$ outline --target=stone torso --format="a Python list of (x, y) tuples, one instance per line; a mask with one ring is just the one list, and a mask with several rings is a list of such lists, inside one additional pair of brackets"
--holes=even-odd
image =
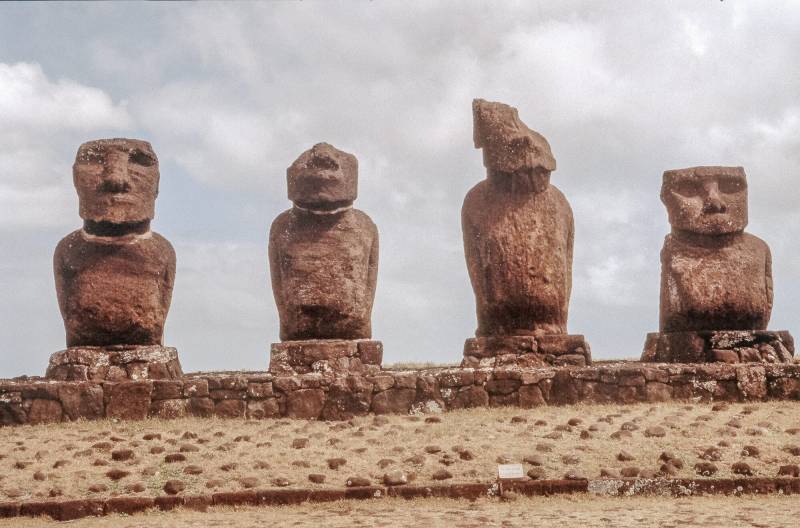
[(549, 334), (565, 333), (571, 284), (573, 229), (572, 213), (568, 203), (560, 191), (551, 185), (542, 193), (509, 193), (494, 188), (487, 180), (480, 183), (467, 194), (462, 211), (462, 221), (465, 249), (469, 272), (476, 298), (479, 324), (477, 335), (520, 335), (539, 330)]
[(752, 330), (765, 329), (769, 321), (772, 303), (771, 269), (769, 248), (761, 239), (745, 233), (725, 238), (706, 237), (694, 239), (685, 239), (671, 234), (666, 237), (662, 255), (661, 318), (661, 331), (666, 332), (706, 330)]
[(124, 240), (94, 237), (79, 230), (67, 236), (59, 243), (54, 256), (54, 268), (59, 302), (66, 329), (68, 346), (145, 345), (161, 344), (165, 320), (169, 309), (174, 281), (176, 258), (171, 244), (161, 236), (153, 232)]
[(280, 316), (282, 340), (324, 339), (365, 339), (371, 337), (371, 315), (377, 275), (378, 253), (378, 230), (365, 213), (354, 209), (331, 215), (319, 215), (292, 209), (281, 214), (273, 223), (270, 234), (270, 268), (274, 293)]

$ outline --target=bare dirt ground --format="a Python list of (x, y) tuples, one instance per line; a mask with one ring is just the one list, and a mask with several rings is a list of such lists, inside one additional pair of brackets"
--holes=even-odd
[[(777, 477), (781, 467), (800, 464), (800, 404), (792, 401), (751, 405), (661, 404), (657, 405), (548, 407), (529, 410), (510, 408), (458, 411), (432, 416), (367, 416), (345, 422), (212, 420), (200, 419), (114, 423), (109, 421), (0, 428), (0, 501), (122, 496), (163, 496), (166, 482), (173, 481), (173, 491), (189, 494), (277, 487), (343, 487), (353, 476), (373, 485), (383, 485), (385, 473), (400, 472), (413, 484), (490, 482), (495, 478), (498, 463), (520, 463), (534, 478), (559, 479), (568, 474), (574, 477), (599, 478), (602, 472), (614, 476), (649, 476), (667, 469), (672, 477), (698, 477), (698, 469), (716, 478), (741, 477), (733, 468), (762, 477)], [(671, 453), (670, 469), (661, 457), (665, 452)]]
[[(795, 527), (800, 510), (800, 499), (796, 496), (771, 496), (767, 497), (701, 497), (686, 499), (673, 499), (660, 497), (640, 498), (608, 498), (562, 497), (521, 499), (506, 503), (484, 500), (474, 502), (430, 499), (411, 501), (388, 499), (364, 502), (347, 502), (275, 508), (213, 509), (205, 513), (178, 511), (166, 513), (154, 512), (132, 517), (117, 516), (84, 519), (70, 522), (68, 526), (79, 528), (140, 528), (153, 527), (188, 528), (259, 528), (263, 526), (349, 528), (354, 526), (478, 528), (487, 527), (593, 527), (636, 528), (657, 526), (662, 528), (677, 527), (729, 528), (734, 527)], [(52, 524), (42, 519), (12, 519), (0, 521), (0, 528), (31, 528)]]

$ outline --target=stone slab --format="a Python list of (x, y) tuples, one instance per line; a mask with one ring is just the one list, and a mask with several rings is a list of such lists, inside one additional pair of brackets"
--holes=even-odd
[(464, 346), (464, 358), (461, 367), (487, 368), (511, 366), (530, 367), (569, 366), (591, 366), (591, 350), (583, 335), (555, 334), (540, 335), (479, 337), (467, 339)]
[(279, 375), (294, 375), (318, 372), (373, 374), (379, 373), (383, 354), (383, 346), (380, 341), (370, 340), (306, 340), (302, 341), (286, 341), (279, 343), (272, 343), (270, 351), (270, 361), (269, 372)]
[(794, 340), (789, 331), (749, 330), (737, 331), (697, 331), (648, 334), (641, 359), (644, 362), (671, 363), (711, 363), (715, 362), (734, 363), (792, 363), (794, 354)]
[(183, 375), (176, 348), (155, 345), (143, 346), (132, 346), (116, 345), (104, 347), (71, 347), (51, 355), (46, 374), (46, 378), (62, 381), (116, 381), (158, 379), (180, 379)]

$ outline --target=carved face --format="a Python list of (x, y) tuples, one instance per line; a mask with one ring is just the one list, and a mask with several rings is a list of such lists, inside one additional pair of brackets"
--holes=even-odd
[(293, 202), (301, 206), (321, 209), (344, 206), (352, 203), (357, 198), (357, 172), (358, 166), (356, 158), (351, 154), (341, 151), (326, 143), (320, 143), (303, 153), (287, 170), (288, 197)]
[(674, 229), (708, 235), (720, 235), (743, 231), (748, 223), (747, 184), (744, 170), (740, 167), (696, 167), (685, 169), (665, 172), (661, 196), (663, 202), (667, 208), (670, 222)]
[(79, 196), (81, 218), (97, 222), (124, 223), (131, 223), (151, 220), (154, 216), (155, 200), (158, 193), (159, 179), (158, 160), (149, 143), (144, 141), (125, 139), (109, 139), (86, 142), (79, 148), (73, 168), (74, 183)]

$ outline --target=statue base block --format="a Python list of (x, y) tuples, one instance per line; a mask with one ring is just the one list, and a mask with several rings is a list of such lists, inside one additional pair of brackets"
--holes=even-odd
[(583, 335), (547, 334), (538, 336), (501, 336), (470, 338), (466, 340), (464, 347), (464, 358), (460, 366), (474, 368), (491, 368), (507, 366), (533, 367), (554, 366), (586, 366), (591, 364), (591, 350)]
[(383, 347), (381, 341), (367, 340), (303, 340), (301, 341), (288, 341), (271, 344), (271, 350), (269, 371), (274, 374), (281, 375), (290, 375), (305, 374), (315, 372), (326, 372), (372, 374), (380, 372), (383, 353)]
[(177, 379), (183, 376), (176, 348), (154, 345), (148, 346), (116, 345), (103, 347), (71, 347), (51, 355), (46, 374), (47, 378), (65, 381), (113, 381), (159, 379)]
[(719, 331), (697, 331), (648, 334), (641, 360), (645, 362), (678, 363), (707, 363), (714, 362), (737, 363), (759, 362), (766, 363), (793, 363), (794, 339), (788, 331), (745, 330), (727, 331)]

